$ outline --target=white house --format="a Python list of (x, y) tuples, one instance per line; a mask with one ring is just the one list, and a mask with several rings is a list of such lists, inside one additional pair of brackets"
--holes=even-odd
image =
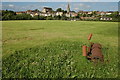
[(56, 16), (60, 15), (61, 17), (63, 14), (63, 12), (58, 12), (57, 11)]
[(94, 12), (90, 11), (89, 10), (88, 14), (92, 14)]
[(71, 17), (71, 14), (70, 13), (66, 13), (65, 16), (67, 17)]
[(41, 13), (40, 16), (51, 16), (53, 14), (47, 13)]
[(76, 17), (78, 14), (74, 12), (69, 13), (71, 14), (71, 17)]
[(29, 14), (33, 17), (35, 16), (35, 13), (33, 13)]
[(44, 7), (42, 11), (43, 13), (47, 13), (52, 11), (52, 8), (46, 7)]
[(113, 13), (111, 12), (106, 12), (106, 15), (111, 15)]
[(39, 12), (33, 12), (29, 14), (32, 16), (32, 17), (40, 15), (39, 14)]
[(106, 12), (100, 12), (100, 15), (106, 15)]
[(101, 17), (100, 20), (112, 20), (112, 18), (106, 17)]

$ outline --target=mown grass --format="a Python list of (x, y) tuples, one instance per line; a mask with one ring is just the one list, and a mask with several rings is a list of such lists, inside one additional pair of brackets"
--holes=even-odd
[[(84, 21), (78, 21), (74, 22), (70, 21), (3, 21), (3, 73), (3, 78), (11, 78), (9, 77), (20, 78), (26, 77), (33, 78), (38, 78), (36, 77), (43, 78), (114, 78), (118, 76), (118, 45), (117, 47), (118, 41), (118, 23), (116, 22), (104, 22)], [(97, 42), (102, 44), (102, 50), (104, 57), (105, 61), (106, 62), (102, 63), (95, 64), (89, 61), (84, 57), (82, 55), (82, 45), (89, 45), (88, 40), (87, 42), (87, 37), (89, 33), (93, 33), (93, 34), (92, 42)]]

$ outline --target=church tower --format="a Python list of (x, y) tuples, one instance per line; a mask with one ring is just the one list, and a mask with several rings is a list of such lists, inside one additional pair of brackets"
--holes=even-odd
[(70, 6), (68, 2), (67, 9), (68, 14), (70, 11)]

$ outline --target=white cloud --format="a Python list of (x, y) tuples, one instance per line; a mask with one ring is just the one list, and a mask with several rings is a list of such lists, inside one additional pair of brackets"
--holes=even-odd
[(83, 3), (75, 3), (71, 5), (73, 8), (73, 10), (77, 11), (82, 10), (88, 10), (92, 7), (91, 6)]
[(14, 7), (15, 6), (11, 4), (7, 5), (10, 7)]
[(91, 6), (83, 4), (84, 3), (79, 3), (72, 5), (76, 8), (82, 8), (87, 9), (91, 7)]
[(31, 10), (37, 9), (41, 10), (42, 8), (42, 6), (38, 4), (35, 5), (33, 4), (23, 6), (19, 5), (8, 4), (4, 4), (3, 6), (2, 4), (2, 9), (3, 9), (7, 10), (5, 9), (9, 10), (18, 11)]
[(57, 7), (60, 8), (64, 8), (62, 9), (67, 8), (67, 5), (65, 4), (61, 4)]
[(74, 10), (79, 10), (79, 8), (74, 8)]

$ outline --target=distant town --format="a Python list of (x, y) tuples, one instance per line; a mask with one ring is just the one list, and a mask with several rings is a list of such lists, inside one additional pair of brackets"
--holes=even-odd
[(120, 13), (117, 11), (105, 11), (107, 12), (103, 11), (77, 11), (79, 12), (71, 11), (70, 8), (70, 4), (68, 4), (66, 10), (62, 10), (61, 8), (58, 8), (55, 12), (52, 8), (48, 7), (43, 7), (42, 11), (37, 10), (39, 9), (34, 10), (30, 10), (24, 11), (16, 12), (15, 11), (16, 15), (23, 14), (28, 14), (32, 17), (39, 16), (49, 17), (46, 19), (50, 20), (48, 19), (52, 20), (54, 17), (58, 16), (59, 18), (62, 17), (62, 20), (98, 20), (113, 21), (111, 20), (118, 18), (116, 17), (120, 15)]

